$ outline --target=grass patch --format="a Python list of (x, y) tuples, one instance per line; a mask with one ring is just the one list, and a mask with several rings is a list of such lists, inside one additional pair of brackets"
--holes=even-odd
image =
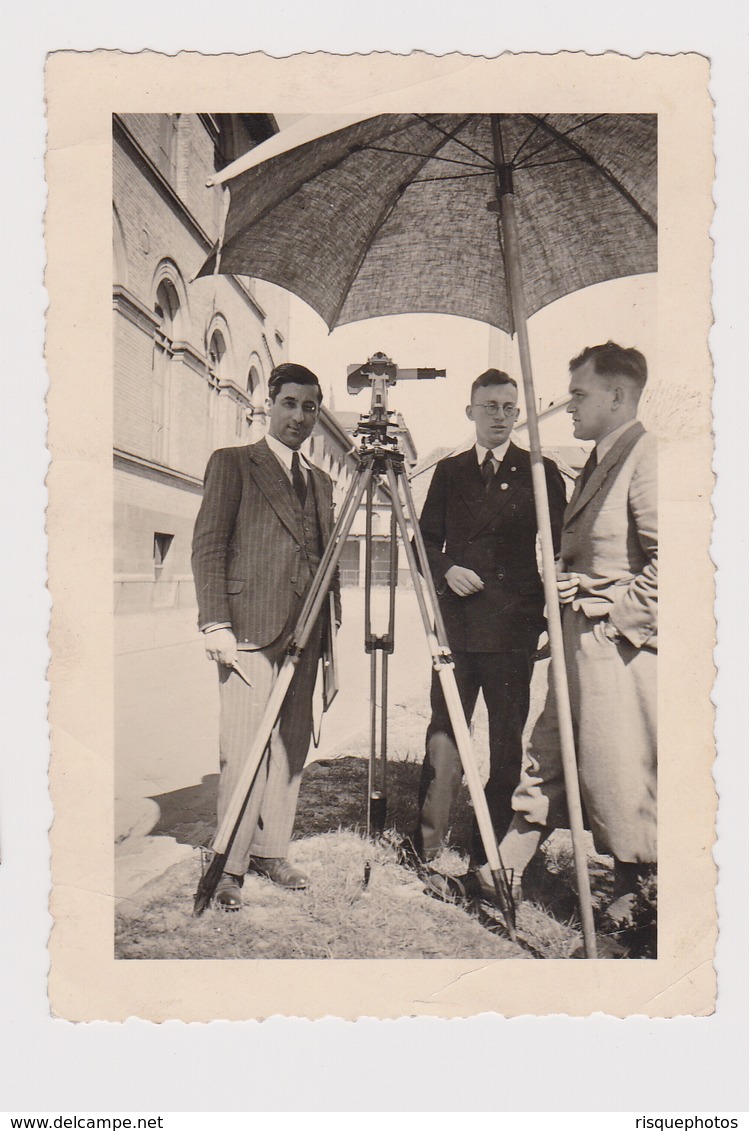
[[(365, 838), (367, 811), (367, 760), (352, 754), (308, 765), (303, 779), (290, 857), (309, 874), (312, 883), (306, 892), (286, 892), (255, 876), (246, 877), (243, 908), (234, 915), (211, 909), (197, 920), (191, 913), (200, 870), (199, 859), (179, 863), (141, 889), (133, 899), (119, 904), (116, 931), (116, 956), (121, 959), (268, 958), (570, 958), (581, 943), (570, 836), (564, 829), (554, 832), (523, 878), (526, 899), (518, 909), (518, 935), (525, 948), (507, 940), (502, 923), (463, 906), (443, 904), (425, 895), (417, 875), (399, 865), (394, 845), (416, 827), (420, 762), (409, 758), (389, 762), (387, 792), (387, 836), (378, 842)], [(201, 787), (158, 798), (162, 815), (155, 832), (195, 846), (209, 844), (215, 818), (215, 777)], [(468, 867), (473, 813), (467, 789), (462, 786), (454, 806), (448, 846), (434, 865), (452, 876), (464, 873)], [(618, 938), (630, 957), (655, 957), (655, 893), (643, 893), (641, 916), (651, 924)], [(600, 912), (611, 900), (612, 872), (610, 858), (596, 856), (588, 837), (588, 855), (595, 912)], [(369, 885), (363, 885), (365, 863), (372, 864)]]
[[(293, 859), (311, 876), (310, 890), (289, 893), (258, 877), (246, 877), (243, 908), (234, 914), (210, 909), (197, 919), (192, 917), (192, 904), (199, 873), (198, 861), (180, 863), (144, 888), (137, 899), (122, 906), (118, 915), (115, 956), (120, 959), (261, 959), (452, 958), (456, 959), (529, 958), (528, 954), (505, 938), (483, 928), (477, 920), (460, 907), (441, 904), (424, 895), (417, 877), (396, 864), (393, 848), (366, 840), (352, 831), (342, 830), (312, 837), (294, 844)], [(365, 863), (372, 864), (368, 887), (363, 886)]]

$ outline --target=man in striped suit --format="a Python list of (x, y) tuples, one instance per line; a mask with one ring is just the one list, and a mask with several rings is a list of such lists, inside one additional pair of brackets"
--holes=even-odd
[[(198, 600), (199, 622), (209, 659), (217, 661), (220, 687), (220, 765), (218, 821), (222, 820), (256, 731), (304, 599), (333, 528), (332, 480), (300, 456), (299, 449), (317, 422), (323, 396), (316, 375), (301, 365), (286, 363), (273, 369), (269, 384), (269, 433), (257, 444), (216, 450), (208, 463), (203, 501), (195, 525), (192, 562)], [(313, 692), (322, 645), (322, 625), (318, 622), (300, 659), (265, 755), (255, 779), (216, 894), (218, 905), (230, 911), (240, 908), (243, 878), (248, 869), (292, 890), (307, 887), (307, 877), (286, 859), (311, 732)], [(340, 604), (336, 586), (336, 618), (340, 621)]]

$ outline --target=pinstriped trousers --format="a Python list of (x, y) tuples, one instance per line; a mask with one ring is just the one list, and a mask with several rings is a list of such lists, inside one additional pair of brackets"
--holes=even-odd
[[(252, 786), (238, 830), (231, 847), (225, 871), (242, 876), (248, 869), (250, 856), (286, 857), (293, 829), (301, 777), (309, 748), (312, 726), (312, 701), (321, 649), (322, 632), (319, 620), (297, 666), (274, 730)], [(253, 685), (250, 689), (234, 670), (218, 664), (220, 690), (220, 776), (218, 796), (218, 823), (222, 821), (262, 716), (276, 676), (285, 656), (285, 646), (297, 620), (301, 605), (301, 600), (295, 604), (281, 634), (272, 644), (258, 651), (239, 651), (239, 664)]]

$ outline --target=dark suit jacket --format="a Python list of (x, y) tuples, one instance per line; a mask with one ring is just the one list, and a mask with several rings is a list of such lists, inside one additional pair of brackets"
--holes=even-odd
[[(504, 651), (535, 648), (545, 625), (543, 614), (544, 596), (536, 560), (536, 518), (532, 487), (529, 452), (511, 443), (488, 491), (484, 488), (475, 448), (437, 463), (420, 522), (451, 648), (456, 651)], [(558, 546), (565, 503), (564, 482), (554, 462), (544, 459), (555, 550)], [(445, 573), (454, 564), (470, 568), (482, 578), (485, 588), (479, 593), (464, 598), (454, 594), (445, 581)]]
[[(199, 627), (229, 621), (240, 646), (262, 648), (276, 639), (284, 628), (295, 600), (302, 597), (310, 575), (300, 564), (303, 557), (303, 530), (288, 477), (264, 440), (252, 445), (219, 449), (211, 455), (206, 471), (204, 496), (194, 529), (192, 563), (199, 609)], [(311, 467), (311, 481), (323, 543), (327, 543), (333, 528), (332, 482), (319, 468)]]

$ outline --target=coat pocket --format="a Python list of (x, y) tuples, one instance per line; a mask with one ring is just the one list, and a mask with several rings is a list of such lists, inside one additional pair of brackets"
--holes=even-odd
[(241, 593), (245, 585), (245, 580), (227, 580), (226, 585), (226, 591), (228, 595), (233, 595)]

